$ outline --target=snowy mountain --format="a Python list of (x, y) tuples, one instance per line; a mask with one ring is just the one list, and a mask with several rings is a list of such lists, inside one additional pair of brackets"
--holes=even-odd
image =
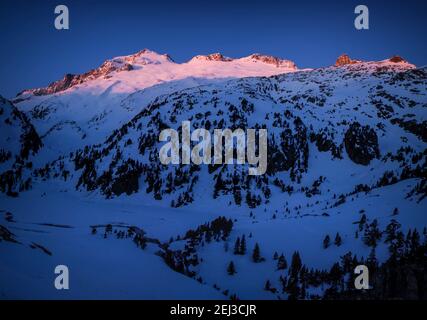
[[(20, 191), (27, 190), (30, 185), (29, 180), (22, 179), (21, 174), (23, 170), (32, 168), (32, 163), (31, 161), (43, 145), (41, 139), (25, 114), (20, 111), (9, 101), (0, 96), (0, 120), (1, 124), (0, 149), (0, 190), (10, 195), (15, 195), (14, 188), (19, 188)], [(20, 185), (14, 182), (21, 181)]]
[[(51, 265), (66, 264), (77, 273), (74, 289), (60, 297), (195, 298), (309, 299), (330, 298), (425, 298), (425, 254), (427, 247), (427, 205), (427, 72), (398, 57), (365, 63), (342, 55), (334, 66), (317, 69), (298, 70), (292, 62), (256, 54), (242, 59), (231, 59), (218, 54), (198, 56), (183, 64), (174, 63), (170, 57), (145, 50), (135, 55), (112, 59), (100, 68), (79, 76), (68, 76), (46, 88), (24, 91), (14, 101), (19, 110), (26, 113), (39, 133), (44, 146), (34, 157), (34, 165), (22, 170), (19, 181), (31, 178), (32, 189), (13, 198), (2, 195), (1, 209), (5, 219), (0, 224), (0, 253), (10, 258), (0, 263), (1, 295), (7, 297), (58, 297), (55, 289), (43, 287), (50, 281)], [(170, 127), (181, 133), (183, 121), (190, 121), (192, 129), (267, 129), (268, 152), (266, 173), (258, 176), (248, 175), (248, 165), (164, 165), (159, 162), (160, 131)], [(369, 265), (374, 291), (356, 292), (353, 287), (354, 267), (359, 264)], [(28, 282), (33, 294), (15, 289)], [(396, 284), (388, 288), (390, 273)], [(37, 261), (31, 270), (25, 261)], [(184, 296), (172, 284), (183, 288)], [(12, 191), (19, 191), (16, 182)]]
[[(388, 60), (383, 62), (350, 64), (341, 68), (333, 67), (311, 71), (292, 73), (266, 78), (248, 78), (196, 87), (160, 96), (145, 107), (130, 121), (115, 131), (101, 144), (74, 152), (69, 168), (61, 164), (61, 170), (76, 171), (77, 186), (90, 191), (97, 189), (107, 197), (136, 193), (144, 190), (158, 200), (168, 199), (174, 206), (180, 206), (196, 201), (204, 202), (222, 195), (232, 196), (229, 200), (239, 206), (244, 201), (251, 208), (268, 203), (270, 211), (275, 205), (268, 200), (278, 192), (281, 199), (284, 194), (304, 193), (309, 197), (327, 191), (332, 202), (332, 195), (362, 191), (358, 188), (374, 188), (394, 179), (422, 178), (424, 173), (426, 132), (425, 111), (425, 74), (404, 61), (394, 62)], [(266, 176), (250, 177), (245, 166), (216, 165), (203, 166), (189, 165), (163, 166), (157, 157), (162, 143), (157, 141), (162, 128), (181, 129), (182, 121), (191, 121), (192, 130), (199, 128), (215, 129), (268, 128), (268, 163)], [(372, 174), (357, 176), (369, 169)], [(273, 209), (283, 209), (282, 203)]]
[(176, 63), (167, 55), (157, 53), (146, 49), (132, 55), (117, 57), (105, 62), (98, 68), (80, 75), (66, 74), (64, 78), (49, 85), (49, 87), (23, 91), (14, 99), (14, 103), (30, 118), (42, 137), (45, 145), (46, 156), (52, 159), (59, 153), (67, 153), (83, 145), (99, 143), (116, 128), (125, 123), (139, 112), (143, 106), (159, 95), (214, 82), (220, 82), (228, 79), (255, 76), (269, 76), (289, 72), (295, 72), (297, 68), (293, 62), (269, 56), (257, 54), (238, 59), (225, 58), (220, 54), (213, 54), (205, 56), (197, 56), (185, 63)]

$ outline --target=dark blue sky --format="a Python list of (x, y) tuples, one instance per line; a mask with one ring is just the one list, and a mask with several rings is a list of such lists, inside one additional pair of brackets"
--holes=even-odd
[[(182, 62), (197, 54), (219, 52), (232, 57), (241, 57), (256, 52), (274, 55), (293, 60), (300, 67), (318, 67), (333, 64), (337, 56), (344, 52), (356, 58), (368, 60), (381, 60), (397, 53), (418, 66), (427, 64), (427, 25), (426, 21), (427, 1), (423, 0), (402, 1), (392, 0), (338, 0), (334, 1), (304, 0), (287, 1), (281, 0), (207, 0), (158, 0), (82, 1), (0, 0), (1, 59), (0, 68), (0, 94), (10, 98), (24, 88), (44, 86), (68, 73), (81, 73), (98, 66), (107, 59), (116, 56), (134, 53), (146, 47), (161, 53), (169, 53), (175, 61)], [(357, 31), (354, 27), (354, 7), (359, 4), (366, 4), (370, 10), (370, 31)], [(54, 28), (54, 7), (59, 4), (66, 4), (70, 11), (70, 31), (59, 31)]]

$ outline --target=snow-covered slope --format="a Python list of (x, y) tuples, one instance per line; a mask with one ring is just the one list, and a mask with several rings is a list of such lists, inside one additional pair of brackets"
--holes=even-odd
[(7, 192), (10, 196), (14, 194), (13, 190), (25, 190), (29, 188), (31, 179), (23, 179), (20, 173), (26, 169), (31, 169), (34, 158), (42, 146), (42, 142), (37, 132), (25, 114), (20, 111), (9, 101), (0, 96), (0, 189), (1, 192)]
[[(115, 70), (101, 76), (97, 71), (50, 86), (55, 92), (26, 92), (17, 99), (18, 106), (32, 115), (32, 119), (43, 134), (43, 141), (51, 150), (36, 156), (34, 167), (23, 170), (22, 177), (33, 179), (33, 189), (14, 199), (1, 194), (0, 223), (0, 254), (8, 259), (0, 261), (1, 294), (5, 297), (60, 297), (205, 298), (248, 298), (263, 299), (355, 297), (353, 282), (355, 264), (366, 264), (378, 273), (372, 275), (374, 297), (401, 298), (422, 297), (416, 287), (425, 282), (425, 258), (427, 246), (427, 171), (427, 72), (397, 57), (376, 62), (363, 62), (344, 57), (331, 67), (297, 72), (289, 62), (257, 56), (233, 60), (219, 55), (196, 57), (185, 64), (175, 64), (166, 56), (144, 52), (139, 55), (121, 58), (114, 63)], [(268, 163), (266, 175), (248, 176), (248, 165), (163, 165), (158, 162), (160, 130), (167, 127), (178, 129), (187, 120), (195, 128), (268, 129)], [(52, 288), (53, 267), (62, 262), (78, 273), (70, 293), (58, 293)], [(169, 68), (192, 69), (192, 75), (155, 85), (153, 79)], [(384, 274), (390, 274), (389, 265), (378, 266), (390, 257), (396, 275), (397, 291), (385, 287)], [(131, 79), (131, 73), (149, 69), (150, 88), (139, 90), (146, 78)], [(257, 70), (264, 76), (242, 78), (234, 74), (239, 68)], [(208, 75), (225, 67), (230, 73), (221, 79)], [(91, 127), (87, 116), (105, 112)], [(183, 287), (182, 293), (169, 289), (168, 284)], [(30, 282), (32, 293), (17, 285)], [(59, 119), (64, 122), (50, 130), (46, 129)], [(267, 62), (273, 73), (265, 76)], [(281, 254), (289, 263), (285, 268)], [(24, 261), (38, 261), (35, 266)], [(37, 103), (49, 109), (36, 108)], [(110, 291), (100, 293), (101, 287)]]
[[(72, 162), (60, 161), (61, 171), (68, 170), (76, 186), (90, 191), (97, 190), (108, 197), (142, 192), (152, 194), (154, 198), (179, 207), (194, 201), (199, 205), (221, 196), (238, 205), (245, 202), (250, 208), (268, 203), (269, 209), (290, 211), (291, 207), (269, 200), (277, 197), (282, 200), (288, 193), (291, 202), (296, 198), (293, 193), (304, 194), (309, 197), (327, 192), (329, 199), (322, 204), (326, 208), (335, 202), (332, 197), (374, 188), (395, 180), (424, 177), (426, 156), (426, 74), (406, 63), (387, 61), (353, 64), (339, 68), (333, 67), (264, 78), (247, 78), (188, 89), (158, 97), (126, 124), (113, 132), (103, 144), (82, 149), (72, 154)], [(192, 166), (161, 165), (158, 156), (161, 145), (158, 138), (162, 128), (180, 129), (182, 121), (191, 121), (192, 129), (268, 128), (268, 157), (267, 174), (259, 177), (249, 176), (247, 166)]]
[(45, 88), (22, 91), (13, 102), (29, 116), (40, 133), (46, 146), (45, 151), (48, 157), (53, 157), (58, 152), (67, 153), (82, 145), (101, 142), (110, 132), (129, 120), (145, 105), (152, 99), (159, 95), (226, 79), (254, 76), (269, 76), (298, 70), (293, 62), (273, 57), (256, 54), (238, 59), (225, 58), (220, 54), (197, 56), (185, 63), (176, 63), (167, 55), (162, 55), (146, 49), (132, 55), (117, 57), (105, 62), (98, 68), (81, 75), (69, 75)]
[[(171, 210), (157, 211), (140, 205), (121, 203), (107, 203), (98, 200), (84, 201), (79, 197), (55, 191), (54, 188), (45, 188), (43, 193), (36, 191), (21, 194), (19, 198), (0, 199), (0, 300), (7, 299), (212, 299), (225, 297), (210, 286), (203, 285), (170, 269), (156, 253), (159, 249), (156, 244), (150, 244), (143, 250), (133, 245), (132, 241), (119, 241), (114, 237), (105, 240), (102, 235), (92, 236), (90, 225), (102, 225), (108, 223), (127, 225), (138, 225), (142, 227), (139, 212), (143, 209), (149, 214), (144, 218), (149, 224), (158, 225), (157, 229), (148, 228), (150, 236), (166, 237), (159, 232), (161, 221), (160, 217), (176, 221), (179, 217)], [(59, 291), (54, 288), (55, 268), (58, 264), (68, 266), (70, 274), (70, 289)], [(13, 233), (13, 241), (2, 241), (2, 225)], [(163, 234), (171, 231), (164, 227)]]

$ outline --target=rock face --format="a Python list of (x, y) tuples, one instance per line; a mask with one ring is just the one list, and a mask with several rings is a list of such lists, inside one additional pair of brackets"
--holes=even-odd
[(233, 60), (233, 59), (224, 56), (220, 53), (212, 53), (214, 54), (204, 55), (200, 55), (193, 58), (193, 59), (197, 60), (214, 61), (229, 62)]
[(371, 127), (367, 126), (363, 126), (357, 122), (353, 122), (345, 134), (344, 142), (346, 151), (350, 159), (357, 164), (368, 165), (372, 159), (379, 157), (380, 153), (379, 151), (378, 138), (375, 132)]
[(358, 61), (350, 59), (350, 57), (346, 54), (342, 54), (341, 57), (340, 55), (336, 61), (335, 66), (340, 67), (346, 65), (358, 63), (356, 62)]
[(66, 90), (76, 85), (105, 76), (107, 76), (111, 73), (115, 71), (129, 71), (133, 69), (132, 64), (108, 60), (103, 63), (99, 68), (92, 70), (83, 74), (77, 75), (71, 74), (67, 74), (60, 80), (54, 82), (45, 88), (41, 88), (33, 90), (32, 93), (37, 96), (47, 95), (52, 94)]
[(266, 55), (256, 54), (252, 54), (249, 58), (263, 62), (268, 64), (272, 64), (276, 66), (277, 67), (284, 67), (292, 69), (296, 69), (297, 68), (294, 62), (288, 60), (284, 60), (277, 57)]
[(388, 60), (390, 60), (390, 62), (397, 63), (401, 62), (405, 62), (405, 61), (402, 57), (398, 56), (394, 56)]

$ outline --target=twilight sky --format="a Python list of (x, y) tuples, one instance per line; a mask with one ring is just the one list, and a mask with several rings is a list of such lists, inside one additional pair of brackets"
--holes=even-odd
[[(68, 73), (81, 73), (98, 66), (105, 60), (116, 56), (130, 54), (146, 48), (162, 53), (168, 53), (176, 62), (183, 62), (195, 55), (219, 52), (231, 57), (242, 57), (256, 52), (278, 56), (295, 61), (298, 67), (319, 67), (333, 64), (339, 54), (346, 52), (352, 57), (364, 60), (381, 60), (397, 54), (419, 66), (427, 65), (427, 25), (426, 21), (427, 1), (423, 0), (339, 0), (298, 0), (294, 1), (276, 0), (163, 0), (159, 1), (129, 0), (104, 1), (84, 0), (76, 1), (27, 0), (0, 0), (0, 28), (2, 45), (0, 52), (0, 95), (11, 98), (23, 89), (44, 86)], [(57, 31), (54, 27), (54, 7), (60, 4), (68, 5), (70, 13), (70, 30)], [(354, 8), (359, 4), (368, 5), (370, 12), (370, 30), (359, 31), (354, 28)]]

